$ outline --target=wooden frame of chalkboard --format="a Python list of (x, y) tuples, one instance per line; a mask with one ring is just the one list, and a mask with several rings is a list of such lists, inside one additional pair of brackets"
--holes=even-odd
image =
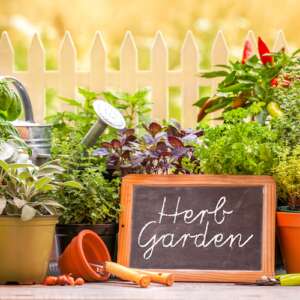
[[(252, 283), (264, 276), (274, 276), (275, 246), (275, 222), (276, 200), (276, 185), (271, 176), (240, 176), (206, 175), (127, 175), (122, 179), (121, 198), (121, 212), (119, 222), (118, 249), (118, 263), (135, 268), (146, 268), (150, 270), (173, 273), (176, 281), (209, 282), (237, 282)], [(197, 266), (199, 258), (192, 253), (192, 249), (180, 251), (191, 257), (186, 260), (187, 268), (184, 264), (184, 259), (176, 258), (177, 252), (166, 255), (166, 251), (162, 256), (157, 255), (156, 265), (140, 263), (138, 256), (139, 247), (135, 247), (136, 231), (140, 224), (134, 219), (141, 219), (151, 214), (150, 210), (154, 207), (156, 199), (155, 194), (160, 195), (161, 190), (165, 193), (182, 193), (201, 193), (205, 192), (207, 197), (219, 193), (220, 189), (238, 199), (240, 206), (249, 203), (261, 202), (261, 206), (245, 206), (244, 211), (236, 225), (241, 228), (253, 225), (253, 230), (259, 232), (259, 241), (252, 250), (242, 254), (234, 253), (227, 265), (222, 263), (216, 266), (214, 262), (220, 253), (209, 250), (207, 261), (213, 265), (203, 268)], [(170, 256), (176, 265), (173, 269), (172, 265), (163, 266)], [(223, 218), (234, 211), (225, 211), (223, 206)], [(160, 216), (168, 216), (174, 218), (174, 214), (164, 214), (160, 211)], [(231, 253), (228, 249), (220, 254), (222, 261), (227, 261), (221, 256), (225, 253)], [(255, 201), (255, 195), (259, 198), (260, 193), (262, 201)], [(235, 265), (235, 260), (239, 260), (242, 256), (240, 264)], [(215, 212), (221, 208), (219, 201)], [(185, 214), (184, 218), (188, 219), (192, 215)], [(213, 212), (206, 210), (207, 216)], [(214, 242), (219, 241), (216, 234)], [(243, 197), (248, 193), (251, 198)], [(149, 206), (143, 208), (142, 203)], [(154, 253), (148, 251), (147, 256)], [(176, 213), (179, 205), (177, 201)], [(145, 259), (146, 250), (143, 254)], [(190, 238), (196, 235), (189, 235)], [(220, 246), (215, 243), (215, 247)]]

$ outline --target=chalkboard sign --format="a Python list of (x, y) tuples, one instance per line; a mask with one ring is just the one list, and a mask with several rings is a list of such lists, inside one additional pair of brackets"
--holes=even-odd
[(275, 191), (275, 185), (272, 178), (267, 176), (219, 176), (189, 175), (130, 175), (123, 178), (121, 201), (122, 212), (120, 217), (118, 262), (131, 267), (155, 270), (162, 270), (174, 273), (176, 281), (212, 281), (235, 282), (254, 282), (264, 275), (272, 276), (274, 271)]

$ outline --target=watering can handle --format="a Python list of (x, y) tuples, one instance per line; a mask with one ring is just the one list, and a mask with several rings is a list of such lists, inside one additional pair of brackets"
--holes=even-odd
[(25, 87), (24, 86), (21, 82), (14, 77), (10, 76), (1, 76), (0, 79), (3, 79), (10, 80), (16, 89), (21, 99), (24, 111), (25, 118), (25, 122), (26, 121), (33, 123), (34, 123), (33, 113), (32, 106), (29, 95), (28, 94)]

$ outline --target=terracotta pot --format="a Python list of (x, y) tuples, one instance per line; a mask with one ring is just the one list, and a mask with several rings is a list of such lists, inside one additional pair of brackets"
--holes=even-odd
[(280, 245), (281, 251), (283, 258), (283, 262), (285, 266), (287, 273), (300, 273), (300, 242), (299, 244), (300, 236), (300, 212), (296, 212), (278, 211), (277, 214), (277, 226)]
[(107, 261), (112, 261), (108, 250), (105, 244), (102, 240), (96, 233), (89, 230), (82, 230), (77, 236), (73, 238), (70, 244), (68, 245), (63, 253), (59, 258), (59, 265), (61, 272), (65, 274), (72, 273), (76, 277), (83, 277), (87, 281), (105, 281), (109, 279), (110, 274), (106, 273), (102, 275), (93, 270), (89, 263), (97, 264), (101, 264)]
[(118, 228), (117, 224), (113, 223), (107, 224), (98, 224), (94, 225), (88, 224), (56, 224), (56, 238), (57, 244), (58, 256), (61, 255), (73, 238), (77, 235), (83, 230), (89, 230), (93, 231), (103, 240), (107, 247), (113, 260), (116, 256), (116, 239)]

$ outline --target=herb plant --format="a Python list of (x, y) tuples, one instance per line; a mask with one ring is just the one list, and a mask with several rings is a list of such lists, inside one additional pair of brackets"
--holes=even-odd
[(288, 205), (291, 210), (300, 210), (300, 144), (292, 150), (287, 148), (281, 155), (279, 163), (274, 169), (274, 174), (278, 188), (279, 195), (279, 199)]
[(12, 121), (16, 119), (21, 113), (21, 101), (19, 96), (10, 86), (10, 80), (6, 79), (0, 79), (0, 119), (5, 120)]
[(27, 221), (32, 219), (36, 215), (42, 216), (47, 215), (56, 215), (62, 208), (61, 204), (60, 204), (53, 199), (53, 193), (58, 191), (64, 188), (72, 190), (73, 188), (80, 189), (81, 186), (76, 182), (72, 181), (65, 182), (57, 181), (56, 175), (62, 173), (63, 169), (54, 163), (49, 162), (40, 166), (36, 166), (30, 163), (21, 164), (13, 163), (7, 163), (1, 160), (0, 161), (0, 215), (17, 216), (21, 216), (22, 221)]
[(208, 174), (216, 174), (265, 175), (272, 174), (272, 169), (277, 162), (277, 157), (282, 147), (278, 143), (278, 138), (275, 132), (269, 128), (256, 122), (247, 122), (247, 118), (250, 114), (247, 110), (240, 108), (224, 114), (224, 123), (215, 127), (209, 127), (204, 129), (204, 134), (201, 145), (197, 146), (194, 155), (200, 162), (200, 167), (199, 171)]
[(274, 92), (274, 98), (280, 103), (280, 107), (284, 113), (280, 118), (275, 118), (271, 120), (271, 128), (277, 132), (280, 140), (284, 142), (287, 147), (293, 148), (300, 144), (300, 82), (295, 82), (289, 89), (283, 88), (277, 88)]
[(4, 120), (0, 118), (0, 143), (3, 141), (11, 141), (13, 142), (21, 148), (25, 150), (26, 151), (31, 152), (29, 147), (27, 145), (19, 136), (19, 134), (11, 122)]
[(57, 155), (61, 159), (61, 164), (64, 168), (65, 172), (59, 175), (60, 180), (71, 180), (80, 182), (82, 188), (78, 190), (62, 189), (55, 194), (55, 199), (66, 208), (61, 215), (59, 220), (61, 224), (96, 224), (107, 223), (117, 220), (119, 209), (119, 179), (109, 180), (105, 177), (105, 162), (103, 158), (93, 157), (91, 154), (92, 149), (88, 150), (84, 149), (83, 145), (76, 144), (76, 140), (69, 139), (61, 143), (61, 154)]
[(100, 97), (107, 101), (122, 111), (128, 126), (134, 126), (137, 120), (145, 120), (149, 111), (148, 102), (148, 90), (140, 90), (133, 94), (110, 92), (98, 93), (84, 89), (79, 89), (79, 93), (83, 97), (83, 101), (63, 98), (62, 100), (75, 108), (77, 112), (62, 112), (48, 118), (49, 122), (53, 123), (52, 140), (52, 158), (59, 158), (61, 162), (61, 166), (65, 169), (64, 173), (60, 175), (61, 180), (75, 180), (81, 183), (83, 189), (77, 190), (62, 190), (56, 193), (57, 200), (66, 208), (60, 218), (60, 223), (65, 224), (95, 224), (111, 222), (117, 220), (119, 209), (119, 178), (111, 179), (106, 172), (106, 163), (104, 158), (92, 156), (92, 151), (104, 141), (113, 139), (117, 137), (117, 131), (109, 127), (99, 139), (99, 144), (91, 149), (86, 149), (81, 143), (82, 139), (97, 119), (92, 104), (95, 99)]
[(276, 90), (279, 88), (288, 90), (293, 84), (298, 82), (300, 77), (300, 59), (297, 55), (299, 51), (294, 52), (291, 56), (284, 52), (284, 50), (277, 53), (271, 53), (260, 37), (258, 43), (260, 57), (254, 55), (249, 48), (249, 41), (246, 42), (242, 61), (231, 62), (227, 65), (217, 66), (223, 70), (203, 73), (201, 77), (210, 78), (223, 77), (223, 80), (219, 83), (216, 94), (211, 97), (203, 97), (194, 104), (200, 108), (198, 116), (199, 123), (207, 114), (222, 109), (226, 112), (241, 107), (248, 108), (251, 106), (257, 108), (251, 112), (252, 117), (258, 116), (258, 120), (264, 124), (267, 116), (277, 117), (282, 115), (285, 112), (279, 107), (280, 103), (276, 97)]
[[(107, 157), (107, 168), (112, 176), (123, 176), (131, 173), (146, 174), (187, 174), (191, 171), (186, 169), (183, 163), (184, 157), (194, 162), (194, 145), (203, 131), (183, 130), (177, 122), (171, 122), (165, 126), (152, 122), (147, 126), (143, 125), (146, 133), (139, 138), (133, 129), (128, 129), (121, 132), (118, 139), (114, 139), (110, 142), (106, 142), (102, 143), (102, 147), (96, 150), (93, 154), (103, 157)], [(195, 161), (195, 167), (198, 165)]]
[[(149, 90), (146, 89), (140, 90), (133, 94), (118, 92), (108, 91), (101, 93), (94, 92), (86, 89), (80, 88), (79, 91), (80, 96), (83, 97), (83, 101), (75, 99), (60, 98), (65, 102), (74, 108), (74, 112), (70, 112), (66, 111), (57, 113), (47, 118), (47, 121), (54, 125), (54, 135), (60, 139), (58, 140), (63, 140), (75, 131), (79, 135), (80, 141), (97, 119), (97, 118), (92, 105), (95, 99), (102, 98), (121, 111), (126, 121), (127, 127), (130, 128), (135, 126), (137, 121), (140, 123), (148, 120), (148, 114), (151, 110), (149, 106)], [(114, 136), (116, 136), (116, 129), (109, 128), (101, 139), (110, 139)]]

